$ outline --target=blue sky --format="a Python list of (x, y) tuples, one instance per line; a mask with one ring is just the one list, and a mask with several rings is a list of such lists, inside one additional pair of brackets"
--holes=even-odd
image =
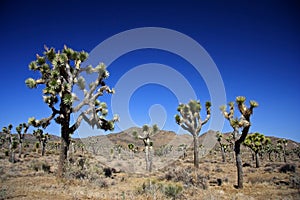
[[(48, 116), (50, 112), (47, 105), (43, 103), (40, 88), (32, 91), (26, 87), (24, 81), (29, 77), (38, 77), (38, 75), (28, 70), (28, 64), (35, 59), (35, 53), (42, 53), (44, 44), (60, 50), (65, 44), (77, 50), (91, 51), (101, 42), (114, 35), (127, 30), (143, 27), (161, 27), (171, 29), (183, 33), (198, 42), (209, 54), (218, 68), (225, 86), (227, 101), (233, 101), (237, 95), (246, 96), (248, 100), (255, 99), (260, 105), (253, 114), (251, 131), (259, 132), (269, 135), (288, 138), (300, 141), (300, 131), (298, 114), (300, 110), (299, 78), (300, 56), (300, 22), (299, 4), (295, 1), (157, 1), (104, 1), (97, 2), (90, 1), (20, 1), (0, 1), (0, 19), (1, 27), (0, 36), (1, 82), (0, 127), (11, 123), (15, 126), (33, 116), (39, 118)], [(170, 52), (154, 49), (141, 49), (122, 56), (113, 62), (108, 69), (111, 75), (107, 82), (113, 88), (120, 78), (130, 70), (137, 66), (148, 63), (158, 63), (166, 65), (176, 70), (186, 78), (192, 86), (198, 98), (203, 103), (210, 99), (208, 90), (203, 79), (187, 61)], [(159, 104), (165, 108), (167, 118), (164, 129), (176, 131), (178, 127), (175, 123), (173, 118), (178, 102), (175, 95), (168, 88), (155, 84), (147, 84), (137, 89), (131, 97), (129, 104), (129, 111), (136, 124), (141, 125), (151, 122), (148, 113), (150, 106)], [(47, 131), (58, 135), (59, 129), (53, 122)], [(222, 131), (231, 131), (227, 121)], [(110, 104), (110, 96), (102, 99)], [(218, 109), (220, 105), (213, 105), (212, 109)], [(202, 132), (209, 128), (205, 125)]]

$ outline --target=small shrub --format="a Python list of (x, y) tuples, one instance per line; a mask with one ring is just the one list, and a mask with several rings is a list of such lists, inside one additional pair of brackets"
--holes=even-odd
[(300, 177), (295, 175), (296, 176), (291, 176), (290, 179), (291, 187), (296, 189), (300, 190)]
[(283, 165), (283, 166), (279, 168), (279, 172), (282, 173), (292, 172), (296, 172), (296, 168), (294, 164), (287, 164)]
[(42, 170), (47, 173), (51, 172), (50, 171), (50, 165), (47, 163), (42, 163)]
[(32, 169), (35, 171), (43, 171), (47, 173), (51, 172), (50, 171), (50, 166), (47, 162), (43, 162), (34, 160), (34, 161), (31, 162), (30, 167)]
[(192, 167), (188, 167), (184, 169), (171, 169), (167, 171), (164, 177), (164, 179), (168, 180), (169, 181), (171, 180), (175, 182), (182, 182), (184, 185), (189, 186), (194, 186), (199, 187), (203, 189), (207, 189), (208, 188), (208, 184), (207, 181), (209, 178), (210, 177), (200, 174), (194, 174), (193, 169)]
[(107, 181), (102, 178), (98, 178), (100, 179), (95, 180), (95, 184), (102, 188), (107, 188), (108, 186), (108, 185)]
[(164, 194), (169, 197), (170, 197), (175, 200), (179, 195), (182, 192), (183, 188), (181, 185), (177, 184), (168, 184), (168, 185), (164, 187)]

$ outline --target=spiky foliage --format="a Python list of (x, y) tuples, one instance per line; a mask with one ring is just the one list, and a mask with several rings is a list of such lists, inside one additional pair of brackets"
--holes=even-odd
[(19, 150), (19, 158), (21, 158), (21, 156), (23, 149), (23, 145), (25, 137), (26, 132), (27, 133), (29, 126), (29, 125), (25, 123), (23, 123), (19, 124), (16, 128), (17, 134), (18, 134)]
[[(40, 72), (41, 77), (37, 79), (29, 78), (25, 81), (26, 85), (30, 88), (36, 88), (40, 85), (44, 85), (43, 92), (43, 99), (52, 111), (51, 115), (49, 117), (38, 120), (33, 117), (29, 119), (29, 123), (33, 126), (46, 128), (50, 123), (53, 120), (61, 126), (61, 150), (59, 162), (58, 173), (59, 177), (63, 176), (67, 159), (68, 152), (70, 141), (70, 136), (80, 125), (83, 119), (94, 128), (95, 126), (99, 129), (108, 130), (114, 130), (114, 124), (118, 119), (117, 115), (111, 120), (107, 120), (106, 117), (108, 112), (106, 104), (97, 99), (105, 93), (114, 93), (114, 90), (109, 88), (104, 82), (109, 76), (106, 66), (102, 63), (93, 68), (92, 66), (82, 67), (82, 63), (88, 58), (88, 53), (83, 51), (79, 52), (65, 46), (62, 51), (57, 51), (53, 48), (49, 48), (45, 47), (45, 53), (41, 56), (37, 54), (37, 59), (29, 64), (29, 69), (31, 70)], [(81, 74), (85, 72), (89, 74), (93, 73), (97, 74), (96, 80), (90, 84), (88, 88), (87, 88), (85, 80)], [(76, 84), (83, 94), (83, 99), (75, 105), (75, 101), (79, 99), (75, 93), (73, 93)], [(70, 120), (71, 114), (77, 113), (80, 112), (72, 125)]]
[(13, 135), (11, 131), (13, 127), (12, 124), (10, 124), (6, 127), (4, 127), (3, 126), (2, 131), (5, 135), (5, 139), (8, 143), (9, 159), (10, 162), (15, 163), (16, 159), (15, 161), (15, 150), (17, 147), (17, 143), (16, 139)]
[(153, 143), (151, 140), (151, 136), (155, 134), (159, 129), (159, 127), (155, 124), (154, 124), (151, 129), (148, 125), (143, 125), (142, 129), (143, 133), (142, 135), (138, 135), (137, 132), (134, 132), (133, 134), (138, 137), (137, 138), (142, 140), (145, 146), (145, 156), (146, 166), (146, 170), (150, 172), (152, 171), (153, 150)]
[[(258, 103), (254, 101), (250, 101), (250, 105), (248, 108), (245, 103), (247, 99), (243, 96), (237, 96), (236, 99), (235, 103), (231, 102), (228, 103), (229, 109), (229, 111), (226, 110), (226, 106), (225, 105), (220, 107), (221, 112), (224, 116), (229, 122), (234, 131), (233, 130), (232, 136), (235, 142), (234, 143), (234, 149), (236, 157), (236, 162), (238, 178), (238, 183), (237, 187), (241, 189), (242, 187), (243, 189), (243, 177), (242, 162), (240, 152), (240, 147), (246, 138), (249, 131), (251, 125), (250, 121), (250, 117), (253, 113), (253, 109), (258, 106)], [(235, 117), (235, 111), (234, 107), (236, 103), (236, 105), (241, 115), (240, 117)], [(239, 135), (239, 130), (242, 129), (242, 133), (243, 134)]]
[(259, 155), (264, 149), (265, 145), (269, 144), (268, 143), (268, 141), (264, 135), (257, 132), (255, 133), (248, 135), (243, 143), (243, 144), (249, 148), (254, 152), (256, 164), (256, 168), (259, 168), (260, 166), (259, 159)]
[(198, 138), (199, 134), (203, 125), (207, 123), (210, 118), (211, 114), (210, 107), (211, 109), (211, 103), (207, 101), (205, 105), (206, 109), (206, 117), (203, 121), (200, 116), (201, 106), (200, 101), (192, 100), (190, 100), (188, 104), (179, 104), (177, 111), (180, 113), (175, 115), (175, 119), (176, 123), (182, 127), (185, 130), (192, 134), (194, 141), (194, 166), (199, 169), (199, 165)]
[(44, 133), (42, 129), (37, 129), (33, 131), (33, 134), (38, 140), (41, 145), (40, 145), (42, 149), (42, 156), (46, 155), (45, 154), (46, 146), (48, 142), (49, 139), (50, 141), (50, 135), (48, 133)]

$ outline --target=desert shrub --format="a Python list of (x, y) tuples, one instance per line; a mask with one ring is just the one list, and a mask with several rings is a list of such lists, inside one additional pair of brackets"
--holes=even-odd
[(293, 164), (286, 164), (284, 165), (279, 168), (279, 172), (282, 173), (292, 172), (296, 172), (296, 166)]
[(42, 163), (41, 167), (43, 171), (49, 173), (50, 171), (50, 165), (47, 163)]
[(183, 189), (182, 185), (176, 184), (169, 184), (166, 186), (164, 186), (164, 194), (169, 197), (170, 197), (175, 200), (180, 194), (181, 193)]
[(149, 179), (142, 184), (142, 186), (138, 187), (136, 192), (137, 192), (138, 195), (144, 195), (149, 198), (152, 199), (163, 199), (170, 198), (174, 199), (178, 198), (183, 190), (183, 186), (181, 184), (177, 183), (167, 183), (153, 179), (151, 180)]
[(50, 166), (47, 162), (35, 160), (33, 160), (30, 165), (29, 167), (35, 171), (43, 171), (47, 173), (51, 172), (50, 171)]
[(99, 179), (95, 180), (95, 184), (100, 187), (103, 188), (107, 188), (108, 186), (108, 185), (107, 181), (102, 178), (97, 178)]
[(0, 187), (0, 199), (2, 200), (3, 199), (7, 199), (7, 188), (2, 187), (1, 189)]
[(252, 167), (250, 163), (245, 163), (241, 166), (246, 167)]
[(141, 194), (144, 195), (142, 194), (151, 195), (153, 197), (154, 195), (155, 197), (158, 192), (162, 192), (161, 191), (163, 187), (162, 183), (157, 181), (158, 180), (148, 180), (144, 182), (143, 182), (142, 186), (137, 188), (137, 194)]
[(170, 181), (171, 180), (175, 182), (181, 182), (186, 186), (195, 186), (203, 189), (207, 189), (208, 188), (208, 184), (207, 181), (209, 178), (209, 176), (206, 176), (198, 173), (194, 173), (193, 169), (192, 167), (188, 167), (186, 168), (174, 169), (170, 169), (165, 173), (164, 178), (165, 179)]
[(296, 189), (300, 190), (300, 177), (296, 175), (292, 176), (290, 178), (291, 187)]

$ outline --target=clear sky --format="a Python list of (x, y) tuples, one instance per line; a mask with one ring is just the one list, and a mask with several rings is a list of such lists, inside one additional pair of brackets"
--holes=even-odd
[[(29, 71), (28, 64), (35, 59), (35, 53), (43, 54), (43, 44), (60, 50), (65, 44), (74, 49), (90, 52), (101, 42), (114, 35), (127, 30), (144, 27), (160, 27), (175, 30), (190, 37), (201, 45), (214, 61), (222, 77), (225, 88), (227, 101), (233, 101), (235, 97), (241, 95), (246, 96), (248, 100), (254, 99), (261, 105), (255, 110), (252, 120), (251, 131), (292, 139), (300, 142), (299, 114), (300, 110), (300, 83), (299, 79), (300, 63), (300, 7), (298, 1), (198, 1), (194, 0), (178, 1), (58, 1), (27, 1), (1, 0), (0, 5), (0, 59), (1, 63), (0, 84), (1, 93), (0, 116), (0, 128), (11, 123), (15, 126), (33, 116), (40, 118), (48, 116), (50, 112), (47, 105), (43, 103), (41, 95), (41, 87), (35, 90), (31, 90), (26, 87), (24, 81), (29, 77), (37, 78), (38, 74)], [(202, 77), (197, 72), (190, 63), (173, 53), (157, 49), (141, 49), (124, 54), (107, 67), (111, 75), (107, 82), (108, 86), (115, 87), (118, 81), (131, 70), (138, 66), (149, 63), (157, 63), (173, 68), (187, 80), (194, 90), (199, 100), (204, 104), (210, 97), (207, 87)], [(177, 131), (178, 127), (174, 121), (174, 117), (178, 103), (176, 96), (169, 88), (156, 84), (145, 84), (138, 88), (131, 96), (128, 104), (129, 112), (134, 122), (140, 126), (151, 122), (148, 112), (151, 107), (159, 105), (164, 108), (166, 116), (166, 122), (163, 129)], [(59, 135), (59, 128), (53, 122), (47, 130), (53, 134)], [(222, 132), (232, 131), (226, 121)], [(106, 96), (103, 100), (111, 104), (111, 98)], [(220, 105), (213, 105), (212, 109), (218, 110)], [(202, 133), (208, 129), (208, 125), (203, 127)], [(117, 126), (116, 131), (120, 130)]]

